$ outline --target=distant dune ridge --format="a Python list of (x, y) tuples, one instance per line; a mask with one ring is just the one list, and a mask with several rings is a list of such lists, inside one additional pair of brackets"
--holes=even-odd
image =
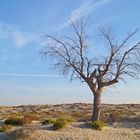
[[(2, 125), (3, 121), (7, 118), (13, 116), (30, 116), (33, 120), (31, 124), (22, 126), (16, 126), (11, 129), (11, 130), (4, 133), (0, 133), (0, 140), (140, 140), (140, 104), (121, 104), (117, 105), (109, 104), (102, 104), (102, 110), (101, 119), (105, 121), (106, 125), (101, 131), (91, 128), (87, 123), (90, 119), (92, 112), (92, 104), (82, 103), (74, 103), (73, 104), (69, 104), (47, 105), (28, 105), (0, 107), (0, 125)], [(45, 118), (72, 118), (75, 120), (72, 122), (68, 124), (65, 128), (61, 130), (55, 131), (52, 129), (52, 125), (41, 125), (41, 121)]]

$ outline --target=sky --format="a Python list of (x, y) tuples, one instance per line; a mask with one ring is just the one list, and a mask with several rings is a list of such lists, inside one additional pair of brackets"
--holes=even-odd
[[(88, 31), (93, 38), (96, 47), (101, 44), (98, 38), (97, 28), (106, 25), (112, 28), (118, 40), (123, 38), (127, 32), (133, 31), (135, 29), (140, 27), (140, 1), (138, 0), (73, 0), (0, 0), (0, 105), (10, 105), (33, 104), (57, 104), (62, 103), (85, 102), (92, 103), (93, 97), (91, 92), (85, 83), (82, 83), (78, 81), (69, 82), (69, 77), (60, 75), (59, 73), (51, 68), (51, 62), (41, 57), (39, 53), (44, 45), (44, 36), (47, 34), (69, 34), (69, 19), (76, 21), (82, 17), (87, 18), (90, 26)], [(140, 80), (133, 80), (129, 78), (126, 78), (127, 84), (122, 82), (114, 87), (108, 88), (103, 95), (102, 100), (103, 103), (140, 103)], [(139, 41), (140, 31), (135, 36), (134, 41)]]

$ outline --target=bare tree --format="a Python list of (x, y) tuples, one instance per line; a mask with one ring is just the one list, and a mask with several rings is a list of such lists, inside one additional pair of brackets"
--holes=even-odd
[[(127, 34), (123, 41), (118, 44), (113, 38), (110, 28), (100, 28), (100, 32), (103, 38), (106, 42), (108, 50), (100, 56), (94, 57), (95, 48), (91, 45), (89, 45), (87, 35), (87, 28), (85, 23), (81, 20), (75, 23), (71, 21), (71, 26), (74, 32), (75, 33), (71, 35), (66, 37), (65, 36), (61, 37), (57, 37), (49, 35), (46, 35), (46, 41), (48, 43), (43, 49), (41, 53), (44, 56), (55, 58), (54, 65), (56, 69), (59, 69), (62, 74), (71, 74), (71, 80), (75, 79), (79, 79), (82, 81), (86, 82), (93, 94), (93, 110), (92, 121), (99, 120), (100, 116), (101, 106), (101, 96), (105, 88), (115, 84), (121, 80), (125, 80), (126, 76), (129, 76), (135, 78), (139, 77), (140, 65), (140, 42), (130, 45), (129, 46), (128, 41), (136, 34), (137, 30), (133, 32)], [(92, 52), (91, 50), (92, 46), (94, 48)]]

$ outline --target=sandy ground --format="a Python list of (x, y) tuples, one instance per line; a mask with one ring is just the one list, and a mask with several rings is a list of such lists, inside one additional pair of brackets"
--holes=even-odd
[[(86, 116), (91, 116), (92, 110), (92, 104), (80, 103), (73, 103), (75, 104), (71, 104), (49, 105), (30, 105), (26, 106), (4, 107), (0, 107), (0, 124), (3, 124), (3, 120), (9, 116), (13, 116), (11, 115), (15, 114), (23, 116), (27, 114), (31, 114), (33, 113), (37, 116), (42, 117), (37, 120), (40, 122), (34, 124), (34, 123), (27, 126), (14, 127), (12, 131), (5, 133), (0, 133), (0, 140), (140, 140), (140, 104), (123, 104), (119, 105), (105, 104), (102, 105), (103, 118), (108, 123), (107, 127), (104, 127), (102, 131), (92, 129), (82, 121), (86, 121), (90, 118)], [(53, 131), (52, 126), (46, 125), (47, 126), (42, 126), (40, 120), (42, 120), (47, 117), (48, 118), (60, 118), (64, 116), (67, 115), (71, 117), (75, 116), (76, 122), (68, 125), (67, 127), (62, 130), (58, 131)], [(73, 114), (76, 113), (76, 116)], [(84, 120), (83, 119), (84, 116)]]
[(17, 131), (15, 135), (14, 133), (8, 138), (6, 138), (5, 135), (0, 134), (0, 140), (140, 140), (140, 128), (138, 127), (134, 128), (130, 127), (124, 127), (125, 125), (124, 126), (119, 128), (109, 127), (104, 127), (103, 130), (96, 130), (92, 129), (84, 123), (75, 123), (71, 124), (64, 129), (63, 130), (55, 131), (51, 129), (51, 126), (46, 126), (42, 127), (39, 129), (33, 128), (35, 129), (27, 128), (21, 131), (23, 132), (18, 131), (20, 132)]

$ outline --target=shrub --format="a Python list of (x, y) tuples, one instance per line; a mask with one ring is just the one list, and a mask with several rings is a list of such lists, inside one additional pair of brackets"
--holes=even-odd
[(55, 119), (47, 118), (49, 119), (46, 119), (42, 121), (42, 125), (50, 124), (54, 124), (55, 123)]
[(30, 124), (32, 121), (30, 117), (26, 116), (22, 117), (11, 117), (5, 120), (5, 124), (8, 125), (23, 125)]
[(20, 124), (22, 125), (31, 124), (32, 122), (32, 118), (31, 117), (27, 115), (28, 116), (25, 116), (21, 118), (20, 119)]
[(6, 118), (5, 123), (7, 125), (21, 125), (20, 118), (15, 117), (11, 117), (7, 119)]
[(65, 126), (69, 123), (64, 119), (57, 119), (53, 126), (54, 128), (54, 130), (58, 130), (64, 128), (65, 128)]
[(12, 125), (3, 125), (1, 126), (0, 127), (0, 133), (3, 132), (10, 130), (12, 127)]
[(98, 130), (101, 130), (105, 125), (103, 121), (100, 120), (94, 121), (89, 124), (94, 128)]

